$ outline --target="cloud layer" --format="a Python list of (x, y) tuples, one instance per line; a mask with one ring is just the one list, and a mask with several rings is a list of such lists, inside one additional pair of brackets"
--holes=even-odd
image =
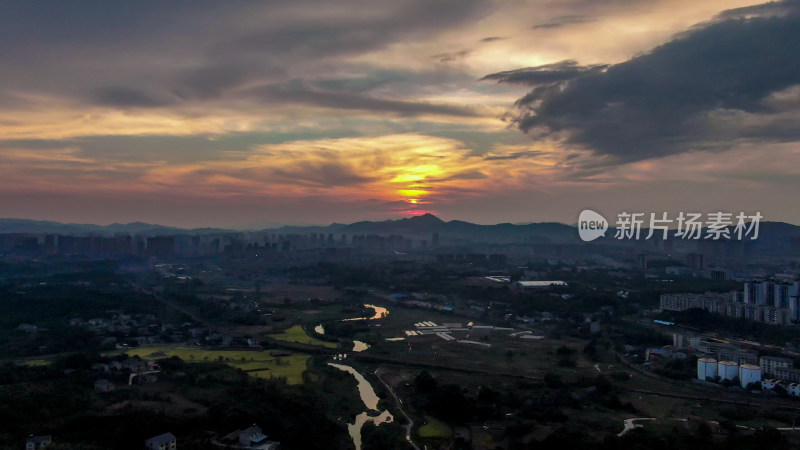
[[(702, 190), (707, 209), (746, 201), (748, 209), (768, 204), (771, 218), (800, 221), (800, 216), (780, 204), (800, 172), (797, 149), (800, 102), (797, 1), (761, 4), (754, 0), (624, 0), (605, 2), (582, 0), (358, 0), (121, 2), (82, 0), (68, 4), (34, 1), (0, 3), (0, 209), (4, 216), (103, 222), (143, 220), (188, 226), (231, 225), (267, 220), (315, 222), (384, 218), (408, 211), (431, 210), (447, 217), (483, 222), (549, 220), (573, 221), (575, 210), (587, 206), (609, 210), (640, 205), (668, 208), (695, 201), (694, 191)], [(755, 169), (761, 155), (769, 155), (769, 163)]]
[(699, 150), (725, 150), (744, 140), (762, 142), (791, 142), (800, 138), (800, 109), (796, 99), (800, 74), (800, 2), (787, 1), (724, 12), (716, 19), (679, 35), (675, 39), (627, 61), (609, 66), (581, 66), (572, 61), (492, 74), (484, 78), (507, 83), (520, 83), (534, 86), (534, 90), (516, 102), (521, 111), (513, 119), (520, 129), (536, 137), (554, 137), (575, 146), (592, 150), (596, 155), (609, 156), (604, 162), (616, 164)]

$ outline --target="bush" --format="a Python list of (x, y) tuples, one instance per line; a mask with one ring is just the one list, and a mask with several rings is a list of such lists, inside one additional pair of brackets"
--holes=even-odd
[(559, 388), (563, 386), (563, 383), (559, 375), (551, 372), (547, 372), (544, 376), (544, 380), (546, 385), (551, 388)]

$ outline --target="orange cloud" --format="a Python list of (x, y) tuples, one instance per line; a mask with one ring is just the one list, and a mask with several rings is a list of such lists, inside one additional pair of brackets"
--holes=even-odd
[(408, 206), (437, 204), (456, 196), (475, 195), (503, 189), (511, 185), (521, 186), (540, 176), (539, 184), (557, 164), (555, 156), (540, 152), (532, 153), (536, 158), (502, 158), (512, 153), (523, 153), (528, 149), (516, 146), (496, 148), (489, 157), (474, 154), (459, 140), (415, 134), (399, 134), (374, 137), (298, 141), (258, 147), (249, 153), (236, 153), (242, 158), (182, 165), (173, 165), (151, 168), (142, 177), (143, 183), (148, 186), (209, 196), (280, 196), (291, 197), (326, 196), (356, 200), (378, 199), (388, 202), (403, 202)]

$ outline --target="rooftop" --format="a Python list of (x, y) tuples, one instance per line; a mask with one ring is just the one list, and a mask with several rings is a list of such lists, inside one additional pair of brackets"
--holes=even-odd
[(146, 440), (147, 443), (153, 443), (159, 446), (165, 444), (178, 440), (173, 434), (168, 432), (151, 438)]

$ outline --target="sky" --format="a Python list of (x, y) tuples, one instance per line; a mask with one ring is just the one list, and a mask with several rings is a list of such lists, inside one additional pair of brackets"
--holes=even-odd
[(572, 224), (586, 207), (610, 215), (626, 212), (760, 212), (766, 220), (800, 223), (800, 32), (800, 0), (759, 3), (741, 0), (443, 0), (158, 1), (110, 2), (106, 0), (63, 2), (0, 0), (0, 216), (100, 224), (139, 221), (186, 227), (243, 227), (264, 224), (318, 224), (399, 218), (431, 211), (445, 220), (458, 219), (479, 223), (559, 221)]

